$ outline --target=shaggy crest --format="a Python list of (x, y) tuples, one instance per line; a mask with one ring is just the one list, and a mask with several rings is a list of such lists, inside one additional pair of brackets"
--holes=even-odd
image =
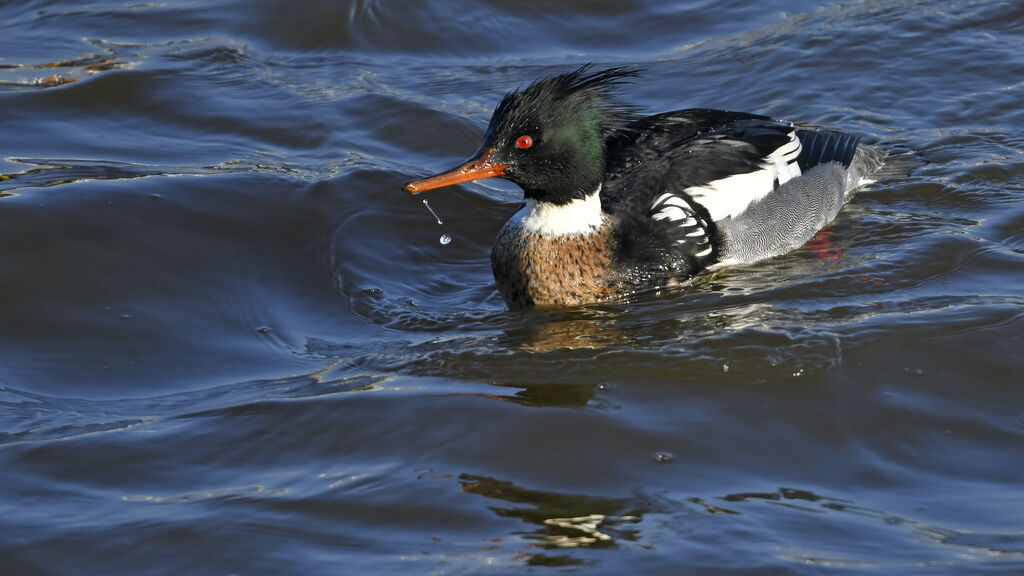
[(620, 67), (591, 72), (592, 65), (586, 65), (574, 71), (540, 80), (506, 95), (496, 108), (486, 133), (483, 149), (493, 149), (492, 162), (509, 166), (502, 176), (522, 187), (526, 198), (562, 205), (584, 198), (602, 184), (605, 172), (606, 136), (638, 117), (632, 107), (615, 103), (614, 98), (617, 87), (640, 74), (636, 70)]
[(592, 72), (593, 64), (587, 64), (574, 71), (535, 81), (526, 88), (513, 91), (505, 95), (494, 111), (488, 130), (489, 137), (500, 129), (511, 132), (535, 130), (541, 126), (552, 126), (570, 118), (596, 122), (599, 132), (604, 136), (615, 130), (623, 127), (639, 115), (634, 107), (615, 102), (617, 87), (640, 75), (638, 70), (626, 67), (618, 67)]

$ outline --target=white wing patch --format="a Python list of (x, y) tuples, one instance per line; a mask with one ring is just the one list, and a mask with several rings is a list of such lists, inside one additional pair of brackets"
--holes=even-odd
[(689, 187), (684, 191), (706, 209), (714, 222), (743, 213), (747, 208), (790, 180), (801, 175), (801, 171), (797, 163), (802, 147), (794, 129), (789, 134), (789, 140), (766, 157), (760, 168), (752, 172), (733, 175), (698, 186)]

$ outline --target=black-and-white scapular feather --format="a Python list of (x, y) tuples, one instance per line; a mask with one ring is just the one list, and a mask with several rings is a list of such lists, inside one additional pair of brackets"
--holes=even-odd
[[(636, 145), (650, 154), (624, 162), (611, 162), (612, 176), (635, 178), (643, 165), (646, 173), (657, 174), (662, 170), (673, 178), (651, 197), (648, 215), (680, 244), (688, 244), (691, 237), (697, 242), (685, 255), (693, 257), (697, 266), (751, 262), (782, 254), (802, 245), (818, 230), (833, 219), (854, 190), (868, 182), (867, 177), (881, 165), (883, 154), (868, 147), (858, 146), (859, 137), (828, 128), (800, 125), (753, 114), (697, 109), (672, 112), (647, 118), (640, 136), (634, 139), (628, 133), (608, 139), (612, 153), (618, 145)], [(657, 151), (668, 154), (669, 162), (657, 157)], [(642, 178), (633, 184), (642, 186), (646, 183)], [(670, 124), (672, 129), (659, 129)]]
[(694, 208), (684, 196), (671, 193), (664, 193), (655, 200), (651, 207), (652, 219), (658, 221), (662, 221), (675, 228), (676, 234), (675, 244), (692, 247), (692, 256), (696, 258), (705, 258), (711, 255), (713, 251), (712, 238), (712, 227), (702, 213)]

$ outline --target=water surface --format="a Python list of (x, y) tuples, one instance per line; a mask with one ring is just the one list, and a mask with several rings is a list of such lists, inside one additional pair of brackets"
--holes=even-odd
[[(562, 2), (240, 2), (200, 0), (178, 3), (23, 2), (0, 5), (0, 533), (0, 572), (7, 574), (408, 574), (569, 572), (615, 574), (1018, 574), (1024, 571), (1024, 355), (1024, 231), (1024, 98), (1024, 9), (1015, 2)], [(653, 112), (688, 107), (726, 108), (843, 127), (871, 141), (916, 149), (930, 162), (907, 178), (863, 190), (816, 241), (787, 256), (703, 278), (694, 285), (622, 302), (557, 312), (507, 311), (494, 287), (488, 259), (492, 238), (520, 201), (516, 187), (488, 180), (427, 195), (442, 224), (401, 183), (453, 165), (475, 151), (496, 100), (508, 89), (587, 63), (642, 66), (646, 76), (624, 90), (628, 100)]]

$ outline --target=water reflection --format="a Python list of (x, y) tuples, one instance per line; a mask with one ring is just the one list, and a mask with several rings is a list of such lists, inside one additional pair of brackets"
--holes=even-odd
[[(706, 535), (730, 531), (749, 534), (752, 548), (771, 541), (772, 556), (781, 561), (820, 566), (905, 567), (942, 564), (965, 558), (988, 558), (1011, 559), (1024, 558), (1024, 532), (986, 533), (946, 528), (856, 503), (852, 500), (825, 496), (806, 489), (783, 487), (776, 490), (738, 492), (707, 498), (694, 496), (677, 499), (664, 495), (642, 495), (631, 498), (609, 498), (531, 489), (490, 477), (467, 474), (459, 475), (460, 490), (496, 501), (487, 508), (502, 518), (516, 519), (527, 526), (489, 540), (508, 544), (519, 560), (531, 565), (583, 565), (588, 557), (571, 554), (568, 550), (605, 549), (632, 545), (642, 549), (677, 549), (702, 543)], [(880, 557), (876, 542), (919, 542), (922, 538), (935, 546), (926, 554), (910, 545), (905, 552)], [(783, 508), (799, 516), (789, 517), (765, 510), (762, 505)], [(863, 541), (850, 541), (846, 535), (852, 530), (863, 535)], [(529, 543), (527, 551), (518, 551), (515, 543), (524, 540)]]
[[(639, 533), (638, 526), (646, 509), (633, 500), (605, 498), (528, 489), (494, 478), (464, 474), (459, 476), (462, 491), (486, 497), (501, 502), (489, 508), (502, 518), (515, 518), (530, 526), (529, 530), (511, 533), (533, 543), (531, 547), (547, 550), (612, 547), (623, 541), (636, 541)], [(566, 565), (583, 563), (580, 559), (563, 555), (531, 552), (526, 555), (531, 565)]]
[[(134, 64), (120, 60), (113, 54), (92, 54), (82, 57), (43, 63), (6, 64), (0, 62), (0, 87), (23, 87), (50, 88), (78, 81), (84, 77), (111, 70), (130, 68)], [(33, 77), (25, 78), (26, 73)]]
[(616, 323), (613, 317), (605, 318), (598, 317), (588, 318), (552, 318), (541, 318), (540, 321), (506, 331), (505, 336), (508, 342), (517, 344), (520, 349), (536, 352), (568, 351), (582, 349), (596, 350), (629, 344), (629, 334), (616, 328)]

